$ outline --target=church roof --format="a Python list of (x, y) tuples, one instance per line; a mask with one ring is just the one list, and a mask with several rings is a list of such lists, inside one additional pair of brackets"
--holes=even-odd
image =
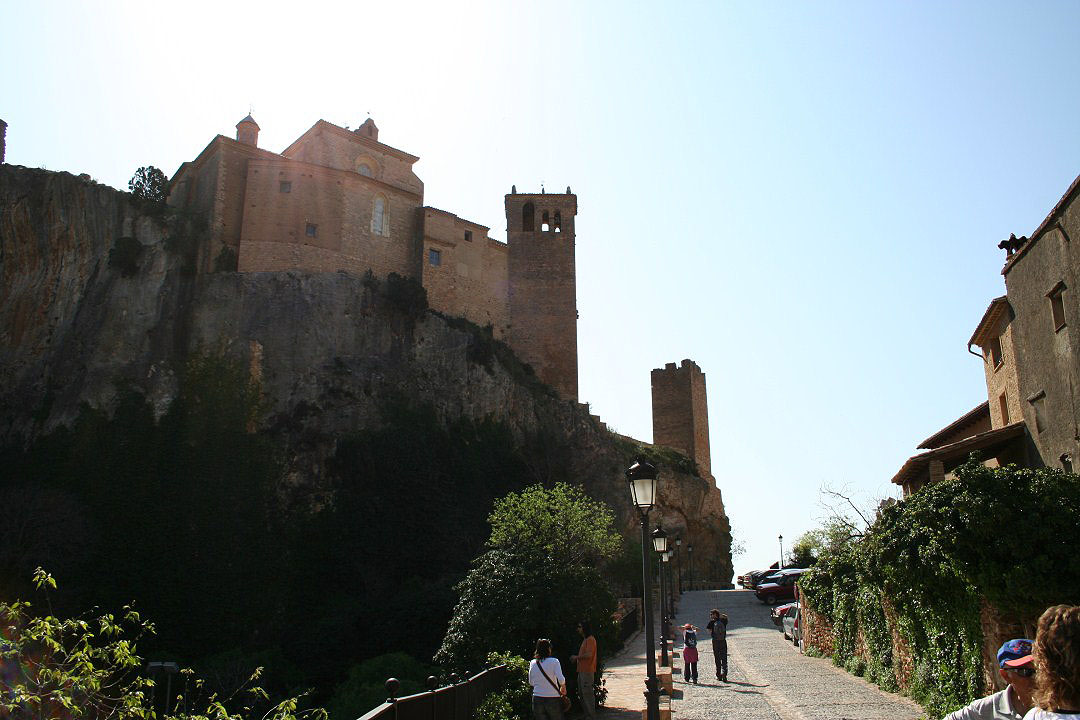
[(250, 123), (255, 125), (256, 130), (260, 129), (257, 123), (253, 118), (249, 112), (242, 120), (237, 123), (237, 126), (242, 125), (240, 124)]

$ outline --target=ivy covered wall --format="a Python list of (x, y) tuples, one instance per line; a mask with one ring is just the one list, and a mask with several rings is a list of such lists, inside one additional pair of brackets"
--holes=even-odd
[(1002, 641), (1032, 634), (1035, 620), (1048, 605), (1080, 602), (1080, 559), (1074, 549), (1080, 526), (1080, 477), (1053, 469), (988, 468), (973, 460), (958, 470), (955, 479), (929, 486), (893, 506), (884, 507), (863, 538), (834, 546), (799, 583), (806, 611), (808, 651), (832, 656), (834, 663), (891, 691), (903, 691), (924, 706), (931, 715), (940, 716), (994, 690), (994, 656)]

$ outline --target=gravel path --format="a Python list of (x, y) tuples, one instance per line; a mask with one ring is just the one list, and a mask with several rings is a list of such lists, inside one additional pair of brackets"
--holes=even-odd
[[(921, 707), (907, 698), (882, 691), (876, 686), (835, 667), (828, 659), (803, 656), (770, 621), (769, 610), (749, 590), (688, 592), (683, 594), (677, 620), (680, 624), (690, 622), (699, 627), (699, 685), (684, 683), (680, 674), (676, 676), (674, 712), (676, 720), (685, 720), (738, 718), (744, 720), (912, 720), (926, 716)], [(716, 607), (729, 614), (729, 671), (727, 684), (717, 681), (708, 633), (704, 628), (708, 621), (709, 609)], [(681, 670), (681, 658), (675, 665)]]

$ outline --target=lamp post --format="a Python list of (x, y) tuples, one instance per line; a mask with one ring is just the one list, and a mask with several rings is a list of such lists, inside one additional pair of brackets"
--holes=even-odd
[(646, 720), (660, 720), (659, 703), (659, 693), (654, 654), (654, 635), (652, 613), (650, 566), (648, 559), (649, 535), (647, 527), (647, 517), (655, 502), (657, 479), (656, 468), (644, 460), (639, 460), (625, 471), (633, 503), (640, 516), (642, 550), (643, 586), (643, 608), (645, 616), (647, 676), (645, 682)]
[(678, 586), (680, 597), (683, 591), (683, 586), (681, 570), (681, 553), (680, 553), (682, 541), (681, 537), (676, 537), (675, 543), (676, 545), (676, 558), (678, 566), (677, 568), (678, 580)]
[(688, 573), (688, 584), (691, 591), (693, 590), (693, 574), (692, 555), (693, 545), (688, 543), (688, 562), (689, 566)]
[(670, 608), (665, 599), (665, 580), (663, 570), (663, 561), (666, 555), (668, 544), (667, 535), (658, 524), (651, 536), (654, 549), (658, 555), (658, 566), (659, 598), (661, 606), (661, 667), (669, 667), (669, 661), (667, 649), (668, 641), (671, 637), (670, 624)]
[(784, 569), (783, 552), (783, 547), (782, 543), (783, 539), (782, 533), (778, 538), (780, 546), (780, 554), (779, 569)]
[[(672, 575), (672, 558), (675, 554), (670, 546), (664, 554), (664, 566), (667, 570), (667, 619), (669, 619), (669, 625), (675, 621), (675, 586), (674, 579)], [(672, 639), (674, 642), (675, 634), (671, 632)]]

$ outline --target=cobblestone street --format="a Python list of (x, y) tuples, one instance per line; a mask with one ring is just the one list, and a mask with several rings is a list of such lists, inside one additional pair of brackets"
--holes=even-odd
[[(676, 675), (673, 707), (675, 720), (738, 718), (742, 720), (912, 720), (926, 716), (919, 705), (899, 695), (883, 692), (876, 686), (833, 666), (830, 660), (803, 656), (770, 621), (769, 610), (749, 591), (735, 590), (684, 593), (677, 621), (699, 626), (699, 685), (684, 683), (680, 674)], [(609, 667), (609, 706), (641, 709), (644, 669), (642, 632)], [(727, 684), (717, 681), (709, 636), (704, 629), (710, 609), (716, 607), (729, 615), (729, 671)], [(681, 672), (682, 662), (679, 658), (674, 664)]]

